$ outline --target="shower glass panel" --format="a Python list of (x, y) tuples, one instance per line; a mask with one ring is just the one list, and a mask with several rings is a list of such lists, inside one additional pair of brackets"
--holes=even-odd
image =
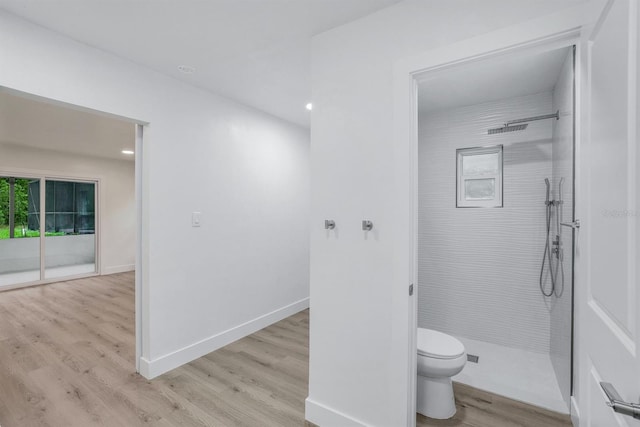
[(40, 180), (36, 179), (15, 177), (0, 177), (0, 287), (33, 282), (40, 280), (40, 217)]
[(95, 230), (96, 182), (60, 181), (47, 180), (45, 185), (46, 197), (46, 204), (45, 227), (47, 234), (45, 240), (45, 279), (92, 273), (96, 272), (96, 247)]

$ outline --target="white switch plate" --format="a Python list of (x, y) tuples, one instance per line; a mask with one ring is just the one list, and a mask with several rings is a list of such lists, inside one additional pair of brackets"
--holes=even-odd
[(201, 212), (193, 212), (192, 215), (192, 227), (200, 227), (201, 225)]

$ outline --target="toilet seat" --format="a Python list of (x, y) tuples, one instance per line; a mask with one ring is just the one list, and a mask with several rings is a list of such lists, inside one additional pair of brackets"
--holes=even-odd
[(418, 355), (439, 359), (454, 359), (462, 356), (465, 352), (464, 346), (459, 340), (454, 337), (438, 331), (422, 328), (417, 328), (417, 349)]

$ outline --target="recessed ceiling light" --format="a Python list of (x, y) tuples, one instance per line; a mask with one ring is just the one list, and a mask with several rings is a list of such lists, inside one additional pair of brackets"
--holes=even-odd
[(192, 74), (195, 72), (195, 68), (191, 66), (185, 65), (180, 65), (177, 67), (180, 72), (187, 74)]
[(128, 150), (122, 150), (122, 154), (131, 155), (135, 154), (134, 153), (134, 151)]
[(307, 103), (306, 105), (306, 109), (310, 111), (314, 108), (313, 107), (312, 103)]

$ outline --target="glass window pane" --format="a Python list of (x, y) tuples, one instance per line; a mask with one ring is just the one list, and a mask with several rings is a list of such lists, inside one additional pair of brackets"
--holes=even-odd
[(28, 190), (27, 201), (28, 205), (27, 212), (27, 229), (35, 233), (36, 231), (39, 236), (40, 224), (40, 180), (30, 180), (28, 186)]
[(55, 231), (58, 232), (68, 234), (74, 234), (74, 217), (73, 213), (55, 213)]
[(75, 183), (69, 182), (53, 181), (55, 192), (54, 190), (55, 198), (54, 204), (55, 208), (55, 212), (60, 213), (68, 213), (73, 212), (74, 200), (74, 189)]
[(499, 170), (499, 153), (478, 154), (464, 154), (462, 158), (462, 163), (463, 175), (478, 174), (496, 174)]
[(45, 211), (48, 212), (55, 212), (55, 181), (46, 181), (45, 186), (45, 193), (46, 191), (45, 198), (46, 202)]
[(81, 234), (95, 234), (95, 184), (80, 183), (76, 183), (75, 192), (75, 199), (76, 207), (75, 211), (76, 215), (75, 222), (76, 233)]
[(487, 179), (466, 179), (464, 183), (465, 185), (465, 200), (493, 200), (495, 197), (495, 178), (489, 178)]
[(45, 278), (54, 278), (96, 272), (95, 253), (95, 183), (87, 183), (68, 181), (46, 181), (47, 196), (54, 198), (46, 200), (47, 210), (46, 222), (47, 232), (45, 239)]
[(29, 179), (14, 177), (0, 177), (0, 287), (36, 281), (40, 280), (40, 206), (39, 181), (35, 179)]

